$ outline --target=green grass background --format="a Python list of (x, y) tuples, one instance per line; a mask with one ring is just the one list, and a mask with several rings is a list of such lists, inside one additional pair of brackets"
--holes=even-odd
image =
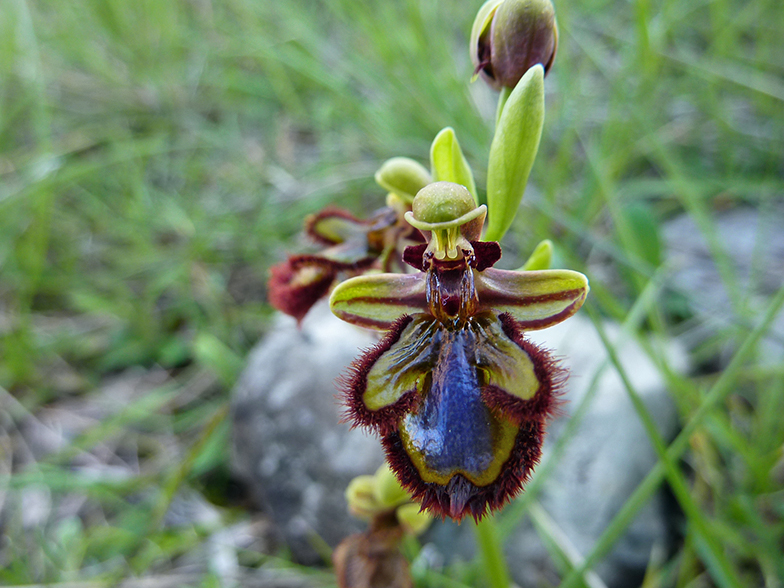
[[(482, 186), (492, 129), (494, 94), (480, 83), (471, 85), (467, 38), (479, 1), (79, 0), (75, 2), (0, 0), (0, 508), (0, 585), (74, 581), (79, 586), (111, 585), (122, 578), (177, 573), (183, 557), (225, 527), (249, 516), (231, 502), (227, 480), (229, 391), (250, 348), (269, 325), (272, 312), (265, 300), (266, 271), (298, 242), (302, 217), (330, 203), (368, 213), (383, 201), (371, 175), (388, 156), (405, 155), (426, 161), (431, 138), (444, 126), (453, 126)], [(709, 240), (738, 314), (712, 343), (735, 350), (727, 369), (695, 378), (676, 376), (655, 344), (647, 346), (670, 383), (686, 431), (669, 447), (650, 429), (661, 460), (590, 554), (571, 555), (537, 509), (535, 489), (501, 518), (501, 533), (525, 516), (534, 516), (562, 572), (564, 586), (592, 585), (584, 572), (606, 552), (635, 512), (664, 480), (670, 485), (685, 515), (682, 546), (671, 558), (653, 558), (645, 586), (781, 586), (784, 575), (784, 368), (759, 363), (756, 344), (782, 303), (782, 291), (760, 309), (748, 304), (748, 286), (738, 283), (713, 226), (716, 213), (739, 205), (766, 208), (784, 195), (784, 5), (779, 0), (557, 0), (561, 45), (547, 85), (547, 111), (542, 144), (522, 212), (505, 240), (507, 268), (524, 259), (538, 239), (554, 238), (564, 264), (581, 270), (590, 256), (602, 255), (621, 280), (605, 284), (594, 278), (589, 314), (621, 320), (633, 333), (672, 333), (682, 315), (664, 287), (659, 223), (679, 212), (690, 213)], [(171, 502), (184, 488), (199, 492), (219, 506), (220, 522), (178, 527), (163, 523)], [(102, 449), (138, 463), (138, 475), (115, 479), (87, 475), (74, 464)], [(48, 453), (27, 449), (56, 412), (84, 417)], [(423, 586), (481, 584), (478, 563), (416, 577)], [(126, 400), (85, 418), (119, 376), (143, 381)], [(51, 509), (34, 529), (23, 523), (24, 500), (43, 493)], [(59, 519), (56, 507), (78, 495), (89, 501), (91, 517)], [(246, 569), (286, 566), (284, 559), (240, 553)], [(208, 572), (188, 583), (219, 585), (220, 577)], [(315, 583), (330, 583), (328, 574), (297, 570)]]

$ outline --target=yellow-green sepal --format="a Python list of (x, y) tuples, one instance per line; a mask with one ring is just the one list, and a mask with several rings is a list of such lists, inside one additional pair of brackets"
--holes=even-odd
[(380, 330), (388, 330), (396, 320), (402, 316), (425, 312), (427, 307), (425, 282), (423, 274), (403, 274), (382, 273), (378, 274), (369, 274), (348, 279), (336, 286), (330, 297), (330, 308), (335, 315), (345, 321), (363, 327)]
[(523, 196), (526, 184), (538, 150), (542, 132), (544, 117), (544, 68), (538, 64), (528, 70), (512, 92), (505, 104), (499, 118), (490, 150), (487, 186), (488, 224), (485, 240), (492, 241), (499, 241), (511, 225)]
[(446, 127), (439, 132), (432, 143), (430, 152), (431, 172), (434, 181), (446, 181), (455, 183), (466, 187), (476, 203), (479, 204), (476, 186), (472, 172), (468, 163), (463, 154), (454, 131), (451, 127)]
[(522, 330), (537, 330), (556, 324), (573, 315), (582, 305), (589, 291), (588, 280), (582, 273), (569, 270), (545, 270), (518, 272), (490, 268), (475, 274), (475, 285), (479, 300), (479, 311), (486, 311), (498, 314), (509, 314)]
[[(473, 23), (470, 36), (469, 49), (471, 53), (472, 63), (476, 69), (479, 65), (477, 50), (480, 40), (484, 35), (488, 33), (495, 12), (503, 0), (489, 0), (481, 6)], [(478, 71), (472, 76), (471, 81), (475, 81), (478, 76)]]

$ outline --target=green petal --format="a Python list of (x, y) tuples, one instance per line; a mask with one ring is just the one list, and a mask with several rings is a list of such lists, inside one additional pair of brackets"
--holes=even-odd
[(430, 152), (431, 170), (433, 181), (446, 181), (455, 183), (466, 187), (473, 198), (479, 204), (476, 186), (471, 169), (462, 152), (454, 131), (450, 126), (441, 130), (433, 141)]
[(553, 246), (551, 240), (543, 240), (538, 244), (533, 252), (523, 266), (517, 271), (532, 271), (549, 269), (551, 265)]
[(569, 270), (547, 270), (524, 272), (517, 272), (490, 268), (480, 272), (475, 272), (475, 285), (479, 301), (479, 311), (490, 311), (497, 314), (508, 313), (523, 330), (536, 330), (556, 324), (574, 314), (582, 305), (589, 290), (587, 278), (581, 273)]
[(415, 389), (421, 390), (427, 374), (432, 371), (438, 352), (433, 350), (434, 342), (434, 334), (439, 325), (431, 318), (413, 321), (407, 325), (396, 342), (376, 360), (367, 375), (367, 383), (362, 399), (367, 409), (371, 411), (377, 411), (397, 403), (405, 393)]
[(381, 330), (387, 330), (400, 316), (427, 312), (426, 285), (423, 273), (405, 275), (401, 274), (384, 273), (359, 276), (342, 282), (334, 289), (330, 298), (330, 308), (335, 315), (345, 321), (359, 326)]
[(544, 68), (540, 65), (536, 65), (528, 70), (512, 92), (503, 108), (490, 149), (487, 186), (488, 228), (484, 240), (499, 241), (511, 225), (523, 196), (526, 184), (537, 153), (541, 137), (544, 118)]

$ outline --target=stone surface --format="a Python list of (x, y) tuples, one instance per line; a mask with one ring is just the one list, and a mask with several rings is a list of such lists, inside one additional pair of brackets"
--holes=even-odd
[[(608, 359), (603, 345), (591, 322), (579, 315), (552, 328), (528, 334), (533, 341), (555, 351), (570, 372), (563, 415), (551, 423), (542, 466), (553, 458), (553, 449), (583, 402), (587, 408), (573, 435), (566, 443), (563, 453), (552, 466), (539, 494), (539, 504), (577, 555), (586, 556), (618, 511), (656, 462), (655, 452), (620, 377)], [(671, 541), (675, 513), (663, 493), (659, 493), (642, 509), (615, 548), (596, 569), (608, 586), (638, 586), (654, 546), (666, 549)], [(670, 440), (677, 433), (678, 423), (676, 410), (656, 368), (638, 344), (616, 326), (611, 324), (604, 326), (618, 353), (620, 363), (664, 438)], [(551, 575), (552, 569), (537, 567), (537, 561), (550, 560), (530, 525), (521, 525), (507, 544), (508, 561), (516, 562), (517, 578), (532, 586), (541, 585), (542, 581), (531, 578), (530, 569), (538, 576)], [(685, 370), (685, 354), (676, 346), (669, 348), (670, 365), (680, 371)]]
[(296, 558), (304, 564), (324, 563), (314, 540), (315, 535), (334, 546), (346, 535), (362, 530), (362, 524), (347, 515), (343, 491), (354, 476), (374, 472), (383, 460), (383, 453), (378, 443), (362, 431), (339, 423), (342, 410), (337, 401), (334, 381), (357, 354), (357, 349), (372, 346), (376, 340), (371, 333), (360, 330), (334, 318), (323, 304), (310, 312), (299, 330), (291, 317), (281, 316), (272, 331), (250, 354), (248, 364), (235, 389), (233, 403), (234, 466), (241, 477), (250, 482), (252, 491), (260, 506), (266, 510), (278, 524), (280, 533)]
[[(682, 339), (689, 348), (695, 347), (722, 330), (737, 325), (749, 325), (765, 307), (771, 295), (784, 285), (784, 230), (784, 206), (778, 203), (760, 208), (742, 207), (714, 214), (712, 219), (715, 230), (712, 237), (704, 233), (690, 215), (681, 215), (665, 223), (662, 230), (668, 264), (672, 271), (670, 283), (687, 301), (696, 318)], [(773, 364), (784, 360), (784, 313), (779, 313), (762, 344), (763, 361)], [(722, 358), (728, 359), (734, 349), (730, 343)], [(714, 239), (713, 247), (709, 246), (709, 239)]]
[[(294, 322), (282, 317), (268, 336), (255, 349), (234, 394), (235, 467), (249, 481), (259, 501), (276, 521), (295, 558), (311, 564), (319, 559), (310, 537), (315, 533), (332, 545), (361, 526), (347, 515), (342, 493), (352, 476), (373, 472), (383, 460), (378, 440), (338, 422), (341, 410), (336, 404), (333, 380), (361, 349), (373, 343), (372, 337), (333, 318), (323, 306), (315, 308), (298, 331)], [(608, 363), (603, 347), (590, 322), (579, 315), (558, 326), (529, 335), (534, 341), (554, 350), (570, 370), (563, 415), (550, 424), (542, 468), (552, 456), (554, 447), (584, 398), (588, 403), (582, 418), (542, 486), (536, 507), (540, 520), (546, 520), (576, 555), (586, 555), (617, 511), (655, 463), (655, 455), (643, 427), (615, 370)], [(643, 510), (597, 571), (609, 586), (627, 586), (641, 577), (654, 546), (667, 547), (674, 515), (660, 493)], [(611, 324), (607, 326), (608, 335), (617, 343), (620, 360), (663, 435), (669, 439), (677, 430), (675, 408), (655, 368), (640, 347)], [(554, 565), (526, 516), (504, 543), (514, 580), (521, 586), (535, 586), (556, 578)], [(472, 557), (474, 547), (471, 524), (436, 523), (423, 539), (430, 564)], [(671, 347), (674, 367), (683, 367), (683, 353)]]

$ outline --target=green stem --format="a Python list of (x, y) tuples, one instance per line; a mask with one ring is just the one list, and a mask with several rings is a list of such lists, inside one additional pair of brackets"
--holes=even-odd
[(480, 555), (488, 582), (489, 588), (508, 588), (511, 584), (508, 570), (504, 558), (503, 551), (493, 516), (487, 515), (475, 525), (475, 533)]

